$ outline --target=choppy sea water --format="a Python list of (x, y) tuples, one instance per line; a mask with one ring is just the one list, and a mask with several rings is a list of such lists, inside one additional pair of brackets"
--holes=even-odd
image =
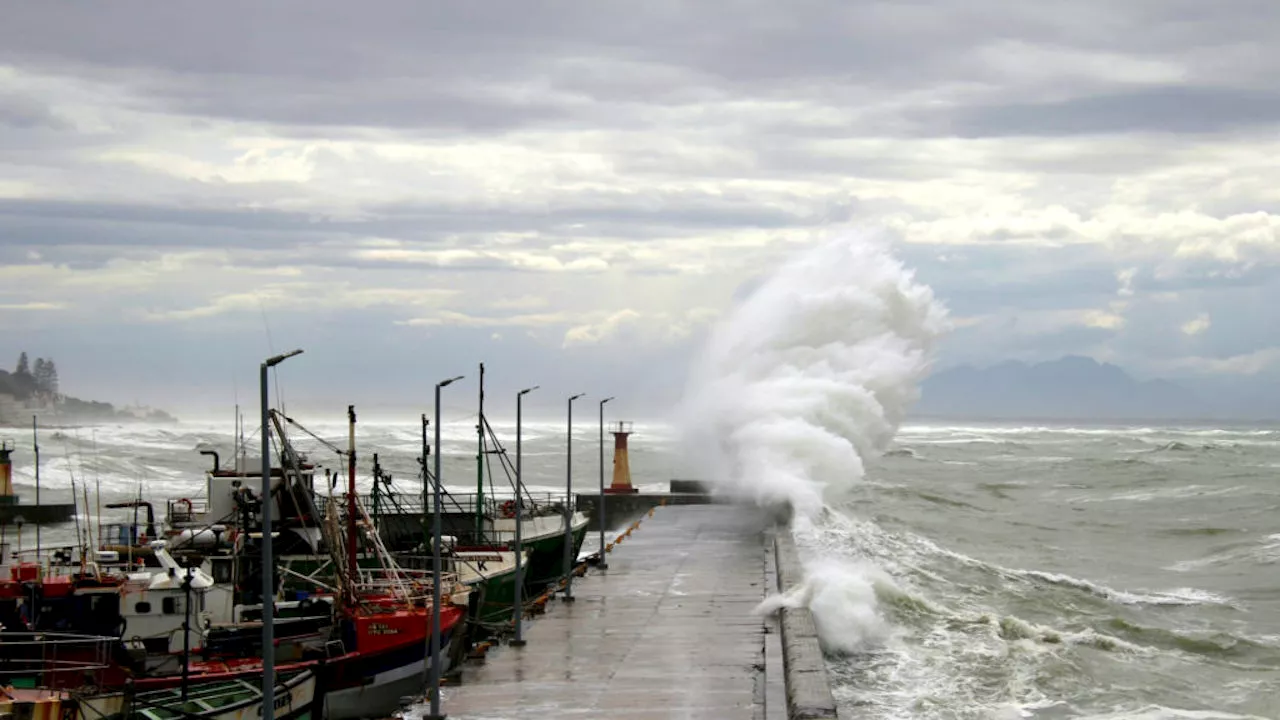
[[(167, 500), (202, 497), (205, 490), (204, 474), (214, 461), (200, 450), (217, 451), (223, 466), (231, 466), (238, 443), (232, 421), (184, 422), (172, 426), (110, 425), (40, 429), (41, 499), (48, 502), (71, 502), (73, 483), (80, 507), (81, 532), (99, 511), (106, 522), (132, 521), (132, 511), (106, 509), (107, 504), (141, 497), (154, 502), (159, 521)], [(390, 474), (396, 491), (421, 494), (420, 463), (423, 445), (421, 424), (411, 418), (401, 421), (362, 421), (357, 423), (358, 489), (369, 493), (375, 455), (384, 472)], [(520, 453), (525, 486), (533, 493), (550, 493), (562, 498), (566, 488), (566, 423), (526, 420), (521, 424)], [(453, 412), (441, 426), (441, 473), (446, 488), (455, 493), (476, 492), (478, 439), (474, 414)], [(677, 475), (671, 428), (662, 424), (641, 425), (629, 459), (637, 487), (665, 491), (670, 478)], [(318, 476), (329, 470), (343, 474), (336, 493), (345, 489), (346, 464), (330, 447), (347, 448), (347, 423), (297, 418), (320, 441), (295, 428), (289, 428), (290, 443), (320, 468)], [(585, 420), (574, 427), (572, 481), (576, 492), (598, 488), (600, 475), (599, 426)], [(35, 501), (30, 428), (0, 428), (0, 437), (14, 442), (14, 484), (25, 505)], [(511, 473), (502, 469), (502, 460), (493, 453), (486, 456), (485, 493), (512, 495)], [(517, 445), (515, 423), (489, 419), (510, 464), (515, 465)], [(47, 542), (75, 542), (74, 525), (45, 528), (43, 538)], [(262, 442), (256, 428), (246, 427), (243, 434), (247, 457), (258, 458)], [(613, 438), (605, 431), (604, 483), (611, 483)], [(22, 532), (24, 547), (32, 547), (36, 536), (30, 526)], [(428, 430), (428, 444), (434, 446), (434, 428)], [(84, 512), (86, 490), (91, 513)], [(17, 545), (12, 531), (6, 540)]]
[[(847, 633), (862, 639), (852, 654), (829, 658), (837, 698), (847, 718), (1193, 718), (1280, 717), (1280, 428), (1032, 427), (1009, 425), (908, 425), (841, 502), (843, 512), (804, 540), (848, 561), (863, 576), (874, 597), (850, 594)], [(42, 488), (46, 499), (68, 500), (72, 476), (94, 504), (99, 486), (103, 504), (141, 494), (154, 501), (200, 495), (208, 459), (197, 450), (215, 448), (229, 462), (233, 445), (230, 423), (184, 423), (173, 427), (115, 426), (42, 431)], [(360, 484), (366, 489), (373, 452), (405, 492), (420, 492), (416, 459), (421, 451), (421, 428), (411, 422), (359, 424)], [(522, 451), (526, 481), (534, 491), (564, 492), (564, 424), (525, 421)], [(634, 479), (641, 488), (664, 489), (669, 478), (685, 475), (671, 428), (638, 422), (630, 453)], [(455, 416), (443, 427), (445, 484), (463, 493), (475, 488), (475, 421)], [(574, 429), (574, 479), (576, 486), (595, 487), (599, 472), (598, 429), (586, 421)], [(29, 438), (22, 429), (0, 429), (18, 445), (15, 479), (25, 503), (32, 500)], [(320, 443), (296, 433), (297, 446), (335, 469), (338, 459)], [(311, 428), (337, 445), (345, 445), (345, 424), (319, 422)], [(69, 526), (45, 529), (44, 542), (70, 542), (75, 530)], [(513, 459), (516, 441), (511, 423), (494, 423)], [(26, 527), (22, 542), (29, 548), (35, 535)]]
[(876, 588), (881, 627), (870, 627), (868, 649), (831, 662), (838, 700), (851, 717), (1012, 718), (1215, 718), (1280, 716), (1280, 430), (1273, 428), (1042, 427), (982, 425), (905, 427), (888, 454), (871, 464), (845, 505), (851, 520), (833, 523), (813, 541), (859, 563)]

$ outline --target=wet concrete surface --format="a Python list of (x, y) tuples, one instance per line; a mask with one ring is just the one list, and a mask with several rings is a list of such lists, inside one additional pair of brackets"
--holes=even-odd
[(786, 716), (781, 689), (780, 653), (774, 621), (757, 616), (752, 611), (773, 585), (765, 519), (745, 516), (742, 507), (711, 505), (660, 508), (608, 555), (608, 570), (595, 569), (574, 584), (575, 602), (552, 601), (547, 612), (526, 625), (524, 647), (493, 647), (484, 663), (464, 666), (459, 684), (444, 688), (441, 711), (459, 720), (538, 718), (607, 718), (621, 720), (696, 718), (770, 720)]

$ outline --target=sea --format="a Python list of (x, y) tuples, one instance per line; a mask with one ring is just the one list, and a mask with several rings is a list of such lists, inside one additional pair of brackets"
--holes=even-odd
[[(816, 559), (809, 569), (836, 699), (845, 718), (1280, 718), (1280, 426), (1053, 425), (1040, 423), (907, 422), (878, 450), (867, 454), (854, 482), (843, 485), (811, 527), (797, 533)], [(49, 429), (40, 431), (42, 500), (70, 500), (72, 479), (94, 513), (79, 513), (83, 533), (100, 505), (141, 496), (154, 502), (201, 496), (211, 448), (228, 464), (238, 443), (229, 420), (161, 426), (129, 425)], [(357, 427), (360, 486), (367, 489), (373, 454), (403, 492), (421, 492), (417, 459), (422, 453), (422, 426), (410, 419), (362, 421)], [(672, 424), (640, 421), (630, 442), (633, 477), (642, 490), (664, 490), (671, 477), (689, 477), (698, 464)], [(564, 423), (526, 420), (521, 430), (521, 466), (531, 491), (563, 495), (568, 477)], [(454, 417), (442, 426), (442, 477), (455, 492), (473, 492), (476, 474), (474, 419)], [(574, 427), (572, 483), (581, 490), (599, 484), (599, 430), (594, 421)], [(0, 429), (15, 445), (15, 481), (25, 503), (34, 498), (29, 429)], [(333, 449), (297, 430), (290, 437), (313, 461), (342, 469)], [(323, 421), (307, 428), (331, 445), (346, 446), (346, 424)], [(43, 545), (74, 542), (75, 526), (44, 528)], [(516, 435), (512, 422), (494, 422), (494, 429), (514, 463)], [(106, 519), (126, 520), (128, 512), (101, 510)], [(20, 544), (34, 547), (34, 532), (26, 526)], [(259, 441), (247, 432), (250, 456)]]

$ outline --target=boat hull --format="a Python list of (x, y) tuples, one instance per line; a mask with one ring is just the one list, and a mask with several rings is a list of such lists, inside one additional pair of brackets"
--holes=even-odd
[(482, 586), (481, 599), (474, 617), (477, 622), (483, 625), (490, 625), (498, 624), (511, 619), (515, 599), (516, 577), (513, 566), (509, 571), (487, 577), (477, 583)]
[[(564, 558), (565, 538), (562, 531), (529, 540), (525, 545), (529, 553), (528, 567), (524, 570), (525, 580), (524, 587), (527, 592), (536, 594), (544, 591), (547, 587), (559, 581), (564, 576)], [(584, 519), (580, 526), (574, 526), (572, 534), (572, 557), (577, 557), (585, 537), (587, 525)]]
[[(263, 717), (263, 704), (261, 692), (250, 680), (240, 679), (230, 681), (195, 683), (189, 685), (187, 699), (183, 701), (180, 688), (140, 693), (134, 699), (134, 709), (129, 715), (129, 720), (180, 720), (184, 718), (198, 717), (204, 720), (256, 720)], [(276, 685), (273, 696), (274, 717), (280, 720), (312, 720), (317, 703), (317, 674), (308, 668)]]
[[(323, 683), (326, 690), (323, 702), (324, 720), (354, 720), (371, 717), (387, 717), (401, 708), (406, 700), (420, 696), (423, 690), (430, 659), (426, 639), (421, 637), (413, 641), (367, 656), (329, 665)], [(461, 612), (455, 609), (448, 618), (442, 618), (442, 629), (440, 641), (442, 674), (449, 670), (451, 645), (455, 634), (464, 631), (465, 623), (461, 618)]]

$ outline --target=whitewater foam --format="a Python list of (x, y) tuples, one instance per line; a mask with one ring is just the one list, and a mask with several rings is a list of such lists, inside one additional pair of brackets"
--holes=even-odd
[[(719, 493), (767, 507), (790, 509), (797, 532), (801, 532), (864, 475), (864, 459), (885, 449), (918, 391), (917, 384), (927, 370), (933, 341), (946, 327), (946, 313), (929, 288), (921, 284), (890, 253), (884, 239), (848, 234), (817, 246), (781, 267), (717, 326), (692, 374), (682, 413), (690, 440), (706, 463), (704, 473)], [(805, 589), (788, 601), (803, 600), (813, 611), (825, 648), (845, 653), (884, 636), (883, 622), (876, 613), (874, 570), (817, 558), (805, 563)]]

